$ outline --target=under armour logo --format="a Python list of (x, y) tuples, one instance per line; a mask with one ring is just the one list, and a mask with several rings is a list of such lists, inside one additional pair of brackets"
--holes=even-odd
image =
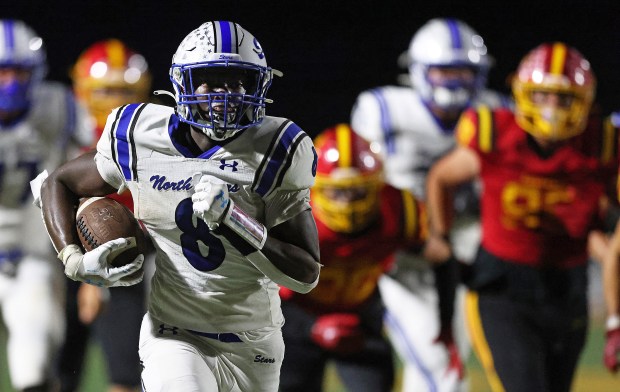
[(238, 184), (227, 184), (228, 192), (231, 193), (239, 192), (240, 188)]
[(165, 324), (160, 324), (158, 332), (160, 335), (166, 333), (164, 332), (169, 332), (173, 334), (173, 335), (177, 335), (178, 333), (178, 327), (166, 327)]
[(220, 160), (221, 164), (219, 167), (221, 170), (225, 170), (226, 167), (228, 167), (232, 168), (232, 171), (235, 172), (238, 170), (237, 167), (238, 163), (237, 161), (233, 161), (232, 164), (228, 164), (227, 165), (226, 160), (222, 159)]

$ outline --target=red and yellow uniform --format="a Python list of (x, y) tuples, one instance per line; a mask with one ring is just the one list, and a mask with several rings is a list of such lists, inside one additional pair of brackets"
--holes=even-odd
[(585, 264), (587, 260), (587, 235), (599, 222), (599, 200), (605, 193), (613, 180), (618, 163), (617, 154), (617, 131), (611, 126), (601, 127), (600, 122), (592, 121), (583, 133), (564, 141), (548, 155), (540, 153), (529, 135), (519, 127), (512, 112), (507, 110), (490, 111), (486, 106), (466, 111), (457, 128), (458, 142), (473, 149), (479, 156), (483, 189), (481, 204), (482, 246), (497, 257), (516, 263), (536, 267), (550, 266), (564, 268)]
[(618, 130), (607, 123), (602, 123), (592, 107), (597, 82), (590, 64), (577, 50), (559, 42), (540, 44), (523, 58), (512, 80), (512, 90), (515, 100), (514, 112), (502, 109), (490, 110), (483, 106), (466, 111), (458, 122), (456, 133), (459, 147), (436, 164), (428, 179), (428, 207), (434, 229), (439, 235), (449, 224), (449, 210), (442, 203), (455, 185), (478, 178), (481, 183), (481, 246), (464, 279), (469, 289), (466, 298), (466, 319), (472, 346), (485, 371), (492, 391), (569, 391), (588, 331), (588, 238), (591, 232), (602, 227), (604, 201), (613, 188), (618, 162)]
[(338, 370), (356, 368), (355, 372), (342, 372), (341, 380), (348, 390), (363, 391), (387, 391), (392, 389), (394, 373), (392, 348), (382, 332), (384, 310), (378, 287), (379, 278), (390, 267), (393, 255), (399, 249), (421, 246), (427, 235), (426, 212), (424, 206), (410, 193), (383, 184), (382, 162), (365, 140), (355, 134), (347, 124), (340, 124), (322, 132), (315, 140), (316, 156), (316, 180), (311, 192), (311, 206), (318, 230), (322, 268), (318, 284), (311, 292), (302, 295), (281, 288), (282, 308), (286, 322), (283, 328), (287, 359), (282, 365), (280, 388), (281, 392), (317, 391), (321, 389), (323, 374), (329, 360)]
[(393, 255), (396, 250), (420, 245), (426, 232), (424, 207), (408, 191), (401, 191), (386, 185), (380, 193), (380, 216), (368, 229), (358, 234), (345, 234), (333, 231), (324, 224), (320, 219), (316, 219), (320, 242), (322, 270), (318, 285), (313, 291), (304, 295), (295, 294), (293, 299), (304, 307), (317, 314), (341, 311), (355, 311), (365, 303), (377, 289), (378, 279), (391, 265)]
[[(472, 267), (471, 290), (466, 299), (468, 329), (477, 355), (484, 365), (488, 380), (494, 391), (517, 390), (541, 390), (549, 377), (560, 390), (568, 390), (581, 351), (584, 345), (587, 327), (587, 234), (602, 225), (599, 201), (612, 185), (618, 161), (617, 149), (618, 134), (616, 129), (592, 119), (583, 133), (561, 142), (546, 154), (516, 122), (514, 114), (505, 110), (490, 111), (482, 107), (466, 112), (457, 129), (459, 143), (473, 149), (479, 157), (482, 186), (481, 212), (482, 232), (481, 249)], [(547, 367), (515, 366), (524, 363), (533, 364), (545, 362)]]

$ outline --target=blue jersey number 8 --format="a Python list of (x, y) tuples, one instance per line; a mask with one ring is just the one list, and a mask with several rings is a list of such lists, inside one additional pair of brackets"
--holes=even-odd
[[(180, 202), (175, 212), (175, 221), (180, 230), (184, 233), (180, 237), (182, 250), (184, 255), (193, 267), (201, 271), (210, 271), (219, 267), (224, 260), (226, 252), (221, 240), (212, 234), (206, 223), (202, 219), (194, 217), (191, 198), (187, 198)], [(203, 256), (198, 242), (201, 242), (208, 247), (207, 256)]]

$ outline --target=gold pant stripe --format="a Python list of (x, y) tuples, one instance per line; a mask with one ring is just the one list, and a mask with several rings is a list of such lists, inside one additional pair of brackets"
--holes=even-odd
[(479, 298), (477, 293), (472, 291), (468, 291), (465, 300), (467, 325), (470, 338), (475, 353), (482, 365), (489, 384), (493, 392), (506, 392), (495, 369), (492, 354), (484, 333), (480, 316), (478, 302)]

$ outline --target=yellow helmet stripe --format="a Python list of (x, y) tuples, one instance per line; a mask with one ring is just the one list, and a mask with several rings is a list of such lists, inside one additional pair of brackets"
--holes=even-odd
[(109, 40), (106, 46), (107, 53), (110, 67), (114, 68), (118, 68), (123, 67), (126, 61), (124, 47), (120, 41), (113, 39), (114, 40)]
[(486, 153), (491, 152), (493, 143), (492, 120), (491, 113), (489, 107), (482, 105), (478, 107), (478, 119), (479, 141), (480, 150)]
[(554, 43), (552, 49), (551, 59), (550, 64), (550, 73), (557, 75), (563, 74), (565, 64), (567, 55), (567, 48), (565, 44), (561, 43)]
[(417, 234), (417, 229), (419, 225), (418, 213), (418, 209), (416, 204), (416, 200), (413, 198), (412, 194), (406, 191), (401, 191), (402, 198), (403, 202), (404, 212), (403, 216), (404, 220), (404, 232), (405, 238), (416, 238)]
[(351, 135), (351, 131), (348, 125), (344, 124), (340, 124), (336, 126), (336, 139), (339, 152), (339, 158), (338, 162), (340, 167), (344, 167), (344, 168), (352, 166)]

